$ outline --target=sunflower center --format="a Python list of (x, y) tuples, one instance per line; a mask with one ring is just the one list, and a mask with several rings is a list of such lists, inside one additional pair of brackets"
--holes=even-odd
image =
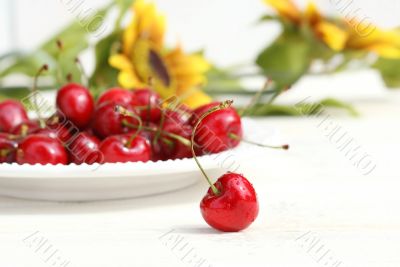
[(149, 51), (149, 64), (154, 72), (154, 73), (160, 81), (161, 80), (166, 87), (170, 87), (171, 79), (168, 72), (167, 68), (162, 59), (158, 54), (157, 52), (151, 49)]

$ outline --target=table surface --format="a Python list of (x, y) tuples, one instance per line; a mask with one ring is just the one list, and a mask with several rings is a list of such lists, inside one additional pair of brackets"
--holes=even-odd
[[(242, 164), (245, 174), (253, 183), (258, 193), (260, 204), (260, 214), (254, 224), (243, 232), (226, 234), (214, 231), (205, 224), (199, 212), (199, 202), (208, 186), (202, 181), (187, 189), (157, 196), (127, 200), (85, 203), (61, 203), (39, 202), (0, 197), (0, 266), (15, 267), (38, 266), (130, 267), (135, 266), (297, 266), (357, 266), (400, 267), (400, 208), (400, 170), (399, 165), (400, 137), (400, 94), (392, 92), (378, 101), (355, 101), (354, 104), (362, 115), (356, 118), (340, 114), (315, 116), (303, 118), (279, 117), (258, 119), (260, 124), (276, 127), (291, 146), (291, 151), (263, 151), (263, 157), (258, 157)], [(343, 149), (344, 140), (350, 140), (354, 150), (347, 153), (347, 147)]]

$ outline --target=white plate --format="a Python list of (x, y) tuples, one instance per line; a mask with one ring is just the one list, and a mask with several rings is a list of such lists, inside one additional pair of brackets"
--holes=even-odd
[[(89, 165), (30, 165), (0, 164), (0, 195), (29, 199), (57, 201), (83, 201), (104, 200), (136, 197), (166, 192), (186, 187), (195, 183), (201, 176), (200, 172), (193, 159), (182, 159), (156, 162), (112, 163)], [(227, 171), (240, 171), (240, 163), (250, 156), (254, 157), (260, 149), (242, 142), (237, 148), (217, 154), (198, 157), (205, 169), (213, 178)], [(259, 129), (254, 120), (244, 119), (243, 126), (246, 138), (273, 143), (277, 143), (276, 132), (273, 128)]]

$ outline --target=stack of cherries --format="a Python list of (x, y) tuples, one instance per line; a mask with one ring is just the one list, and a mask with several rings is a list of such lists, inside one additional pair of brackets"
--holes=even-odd
[[(51, 116), (45, 119), (38, 115), (36, 119), (29, 119), (26, 111), (20, 102), (12, 100), (7, 100), (0, 103), (0, 163), (37, 164), (66, 164), (70, 163), (81, 164), (151, 161), (186, 158), (192, 157), (190, 138), (195, 124), (200, 115), (220, 103), (211, 103), (193, 110), (181, 105), (162, 103), (158, 94), (149, 89), (128, 90), (117, 88), (113, 88), (106, 91), (95, 101), (89, 90), (80, 84), (70, 83), (64, 86), (58, 91), (56, 100), (57, 112)], [(241, 119), (233, 107), (218, 111), (203, 120), (195, 136), (196, 150), (197, 155), (220, 152), (236, 146), (239, 142), (242, 135)], [(40, 115), (41, 104), (35, 107)]]
[[(211, 103), (192, 110), (182, 105), (171, 105), (161, 100), (158, 94), (150, 89), (127, 90), (118, 88), (113, 88), (106, 91), (95, 101), (87, 87), (75, 83), (69, 83), (58, 90), (56, 100), (57, 112), (46, 118), (41, 117), (41, 108), (36, 93), (32, 95), (37, 118), (29, 119), (26, 111), (20, 102), (12, 100), (0, 101), (0, 163), (37, 164), (81, 164), (153, 161), (193, 157), (210, 186), (199, 207), (206, 222), (214, 228), (223, 231), (239, 231), (249, 226), (258, 215), (258, 203), (255, 190), (250, 182), (240, 174), (228, 172), (213, 184), (197, 159), (198, 155), (222, 152), (238, 145), (242, 138), (242, 126), (240, 117), (229, 101)], [(288, 145), (277, 147), (287, 149)]]

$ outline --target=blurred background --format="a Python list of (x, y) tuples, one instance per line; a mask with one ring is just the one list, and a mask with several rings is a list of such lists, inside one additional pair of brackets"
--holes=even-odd
[[(279, 32), (279, 28), (266, 23), (255, 26), (257, 20), (268, 8), (261, 0), (241, 1), (219, 0), (156, 0), (154, 1), (162, 12), (166, 14), (168, 20), (167, 41), (172, 45), (179, 41), (183, 43), (185, 49), (190, 51), (204, 49), (207, 57), (220, 66), (225, 66), (252, 62), (257, 53), (263, 48), (268, 41), (272, 41)], [(97, 9), (107, 4), (108, 0), (84, 0), (80, 1), (66, 0), (38, 0), (34, 1), (26, 0), (1, 0), (0, 5), (0, 54), (13, 50), (27, 51), (35, 48), (44, 40), (46, 40), (70, 21), (76, 19), (76, 14), (71, 11), (71, 1), (87, 9)], [(397, 12), (387, 12), (391, 10), (400, 10), (400, 1), (394, 0), (319, 0), (315, 2), (323, 11), (341, 15), (340, 10), (347, 5), (350, 5), (347, 10), (355, 12), (362, 17), (367, 17), (374, 24), (387, 28), (398, 27), (400, 23)], [(306, 4), (307, 0), (295, 1), (302, 6)], [(87, 59), (91, 55), (86, 55)], [(111, 16), (108, 20), (112, 20)]]

